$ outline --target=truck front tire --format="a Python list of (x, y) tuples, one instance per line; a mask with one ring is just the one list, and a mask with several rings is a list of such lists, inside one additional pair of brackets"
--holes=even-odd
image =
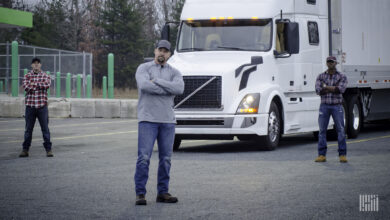
[(173, 147), (173, 151), (177, 151), (179, 149), (181, 142), (181, 138), (180, 138), (176, 136), (175, 137)]
[(265, 144), (264, 149), (267, 150), (275, 150), (279, 143), (281, 135), (281, 119), (279, 110), (277, 106), (274, 102), (272, 102), (270, 108), (269, 112), (268, 127), (268, 133), (266, 136), (262, 136), (261, 138), (263, 143)]

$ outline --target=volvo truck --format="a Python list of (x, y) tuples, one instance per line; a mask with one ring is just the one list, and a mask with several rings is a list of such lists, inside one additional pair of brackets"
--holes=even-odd
[[(310, 132), (318, 132), (318, 118), (320, 98), (315, 92), (315, 81), (318, 75), (326, 70), (326, 57), (330, 55), (336, 56), (338, 61), (337, 69), (348, 77), (348, 88), (343, 95), (344, 99), (345, 127), (348, 138), (356, 138), (364, 122), (390, 118), (390, 19), (390, 1), (386, 0), (215, 0), (186, 0), (182, 11), (174, 55), (167, 61), (184, 75), (185, 93), (175, 98), (174, 106), (177, 122), (174, 150), (178, 149), (182, 139), (226, 139), (253, 140), (270, 150), (275, 149), (283, 135)], [(170, 25), (166, 24), (162, 32), (162, 38), (169, 40)], [(332, 120), (328, 129), (333, 128)]]

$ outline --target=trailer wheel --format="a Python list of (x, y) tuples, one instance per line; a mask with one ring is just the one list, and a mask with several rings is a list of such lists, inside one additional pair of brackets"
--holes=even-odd
[(267, 135), (262, 137), (263, 141), (265, 144), (264, 149), (267, 150), (275, 150), (279, 143), (281, 135), (281, 119), (278, 107), (277, 106), (274, 102), (272, 102), (270, 108), (269, 112), (268, 127), (268, 133)]
[(181, 138), (180, 138), (176, 136), (175, 137), (173, 147), (173, 151), (177, 151), (179, 149), (181, 142)]
[(362, 108), (357, 96), (356, 95), (347, 101), (347, 110), (345, 115), (346, 117), (346, 124), (345, 124), (348, 137), (349, 138), (356, 138), (358, 135), (360, 131), (363, 122), (362, 119)]

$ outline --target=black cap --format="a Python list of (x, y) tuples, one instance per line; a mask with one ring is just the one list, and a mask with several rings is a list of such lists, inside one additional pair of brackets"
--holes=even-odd
[(36, 62), (41, 63), (40, 59), (36, 57), (35, 56), (32, 60), (31, 64), (32, 62), (32, 64)]
[(327, 62), (330, 61), (337, 62), (337, 61), (336, 57), (332, 56), (328, 56), (326, 60)]
[(171, 45), (169, 41), (165, 40), (161, 40), (157, 43), (156, 48), (167, 48), (165, 49), (169, 50), (171, 49)]

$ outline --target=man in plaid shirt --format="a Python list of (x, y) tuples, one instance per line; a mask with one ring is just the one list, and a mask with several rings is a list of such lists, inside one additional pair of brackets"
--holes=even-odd
[(46, 151), (47, 157), (54, 157), (51, 148), (52, 144), (50, 141), (50, 132), (48, 127), (49, 117), (48, 119), (47, 95), (47, 91), (50, 87), (51, 81), (50, 76), (45, 73), (41, 70), (41, 63), (39, 58), (33, 58), (31, 66), (33, 70), (26, 74), (23, 80), (23, 87), (26, 92), (25, 101), (26, 108), (25, 113), (25, 119), (26, 123), (24, 136), (23, 149), (19, 157), (28, 157), (29, 155), (28, 151), (31, 145), (32, 134), (36, 119), (38, 118), (42, 132), (44, 142), (43, 144)]
[(331, 115), (336, 127), (338, 138), (338, 149), (340, 162), (345, 163), (347, 162), (346, 155), (346, 144), (344, 126), (344, 115), (342, 106), (343, 100), (343, 93), (345, 92), (347, 84), (347, 79), (345, 75), (338, 72), (336, 68), (337, 62), (336, 57), (331, 56), (326, 59), (328, 68), (328, 70), (321, 74), (317, 77), (316, 82), (315, 89), (317, 94), (321, 96), (321, 103), (319, 111), (319, 133), (318, 152), (319, 156), (316, 158), (315, 162), (326, 162), (326, 155), (327, 149), (326, 134), (329, 121)]

